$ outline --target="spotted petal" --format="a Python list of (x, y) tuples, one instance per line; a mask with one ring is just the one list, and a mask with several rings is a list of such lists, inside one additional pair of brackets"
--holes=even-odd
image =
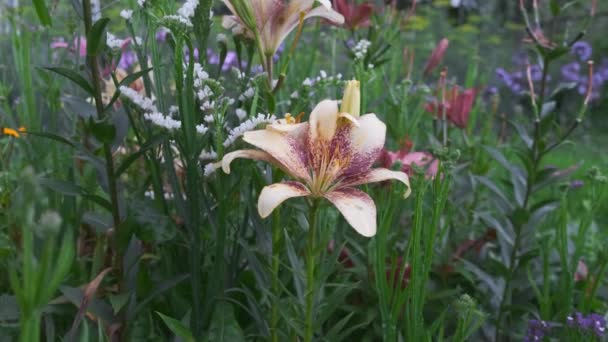
[(372, 169), (367, 172), (360, 175), (355, 176), (349, 179), (346, 179), (342, 181), (343, 186), (352, 186), (370, 183), (380, 182), (390, 180), (397, 180), (405, 184), (407, 188), (403, 196), (406, 198), (411, 194), (411, 189), (408, 175), (406, 173), (399, 171), (394, 171), (384, 168), (375, 168), (377, 169)]
[(376, 233), (376, 207), (371, 197), (364, 192), (355, 188), (343, 187), (325, 194), (325, 198), (332, 202), (341, 213), (350, 225), (360, 234), (366, 237), (373, 237)]
[(288, 130), (268, 129), (245, 132), (243, 140), (263, 150), (269, 154), (285, 167), (288, 174), (292, 176), (306, 181), (310, 179), (307, 169), (307, 162), (306, 136), (308, 129), (308, 124), (304, 123), (300, 124), (295, 124)]
[(310, 192), (302, 183), (291, 181), (272, 184), (263, 188), (258, 200), (258, 209), (259, 215), (263, 218), (268, 217), (276, 207), (286, 200), (290, 198), (308, 196)]
[(341, 127), (345, 132), (339, 132), (336, 136), (345, 141), (338, 142), (342, 145), (340, 149), (343, 154), (348, 154), (350, 159), (349, 164), (343, 170), (342, 175), (348, 177), (366, 172), (377, 159), (385, 143), (386, 125), (377, 118), (375, 114), (367, 114), (362, 116), (358, 120), (358, 125), (348, 125)]

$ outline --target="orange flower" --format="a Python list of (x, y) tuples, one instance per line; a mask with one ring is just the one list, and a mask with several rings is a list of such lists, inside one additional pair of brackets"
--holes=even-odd
[(5, 128), (7, 127), (3, 128), (2, 129), (2, 134), (15, 137), (15, 138), (19, 138), (20, 136), (19, 132), (25, 132), (25, 128), (23, 127), (21, 127), (17, 130), (10, 128)]

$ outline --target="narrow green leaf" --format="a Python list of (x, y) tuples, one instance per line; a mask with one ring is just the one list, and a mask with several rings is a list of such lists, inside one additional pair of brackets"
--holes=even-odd
[(92, 85), (81, 75), (77, 72), (73, 70), (67, 68), (57, 67), (42, 67), (42, 69), (48, 70), (58, 74), (70, 80), (76, 84), (81, 88), (86, 91), (89, 95), (94, 96), (94, 91)]
[(110, 20), (107, 18), (102, 18), (95, 22), (87, 37), (87, 56), (95, 56), (99, 55), (105, 44), (105, 29)]
[(33, 4), (38, 17), (42, 25), (51, 27), (50, 26), (52, 25), (52, 21), (47, 7), (44, 0), (33, 0)]
[(187, 342), (196, 342), (190, 330), (183, 324), (177, 320), (161, 313), (157, 311), (156, 312), (171, 331), (177, 336), (183, 338)]

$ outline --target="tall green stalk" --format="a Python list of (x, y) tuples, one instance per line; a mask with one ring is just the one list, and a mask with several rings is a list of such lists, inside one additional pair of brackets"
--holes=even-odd
[(313, 309), (315, 280), (315, 249), (317, 222), (320, 201), (317, 199), (313, 199), (309, 209), (309, 225), (307, 246), (306, 255), (306, 286), (305, 299), (306, 303), (305, 314), (305, 335), (304, 342), (311, 342), (314, 334)]

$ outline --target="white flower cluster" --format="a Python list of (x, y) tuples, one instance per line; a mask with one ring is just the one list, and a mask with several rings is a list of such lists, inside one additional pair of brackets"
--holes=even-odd
[(120, 12), (120, 16), (126, 20), (130, 20), (131, 19), (133, 14), (133, 10), (128, 9), (124, 9)]
[[(307, 78), (303, 81), (302, 86), (312, 87), (315, 83), (320, 82), (330, 82), (337, 81), (341, 80), (343, 76), (339, 73), (335, 76), (329, 76), (324, 70), (320, 70), (319, 74), (320, 75), (315, 78)], [(294, 97), (292, 93), (292, 98)], [(297, 92), (295, 95), (297, 96)]]
[(355, 60), (360, 60), (364, 58), (367, 53), (368, 48), (371, 46), (371, 42), (369, 40), (363, 39), (362, 39), (352, 48), (352, 52), (353, 52), (355, 56)]
[(216, 152), (212, 149), (210, 150), (203, 150), (200, 155), (199, 158), (201, 160), (213, 160), (217, 159), (218, 156)]
[(194, 66), (194, 82), (193, 86), (198, 88), (202, 86), (203, 81), (209, 78), (209, 77), (208, 73), (204, 71), (202, 65), (199, 63), (195, 63)]
[(238, 99), (241, 101), (245, 101), (248, 99), (253, 98), (254, 94), (255, 94), (255, 90), (253, 87), (249, 87), (249, 88), (245, 90), (245, 92), (240, 95)]
[(125, 43), (126, 40), (118, 38), (109, 32), (107, 32), (107, 36), (106, 41), (107, 46), (111, 48), (112, 49), (120, 49)]
[(230, 130), (228, 137), (223, 143), (223, 147), (227, 147), (231, 145), (241, 136), (245, 133), (254, 129), (259, 125), (265, 123), (271, 123), (277, 120), (274, 115), (270, 115), (258, 114), (258, 116), (250, 119), (242, 123), (238, 126)]
[(153, 112), (151, 113), (145, 113), (144, 118), (158, 126), (165, 128), (169, 130), (173, 130), (181, 128), (181, 121), (176, 120), (168, 116), (166, 116), (159, 112)]
[(186, 18), (179, 15), (167, 15), (163, 16), (163, 18), (164, 20), (171, 21), (178, 23), (187, 27), (193, 27), (193, 25), (189, 18)]
[(163, 19), (177, 22), (187, 27), (193, 27), (191, 20), (195, 13), (195, 11), (199, 4), (199, 0), (187, 0), (178, 10), (176, 15), (164, 15)]
[(181, 121), (176, 120), (169, 116), (166, 116), (159, 112), (157, 108), (154, 104), (152, 99), (143, 96), (133, 89), (125, 86), (121, 86), (120, 89), (121, 93), (144, 111), (144, 118), (158, 126), (171, 130), (178, 129), (181, 127)]
[(177, 12), (179, 16), (189, 19), (193, 17), (195, 13), (195, 11), (199, 4), (199, 0), (187, 0)]

